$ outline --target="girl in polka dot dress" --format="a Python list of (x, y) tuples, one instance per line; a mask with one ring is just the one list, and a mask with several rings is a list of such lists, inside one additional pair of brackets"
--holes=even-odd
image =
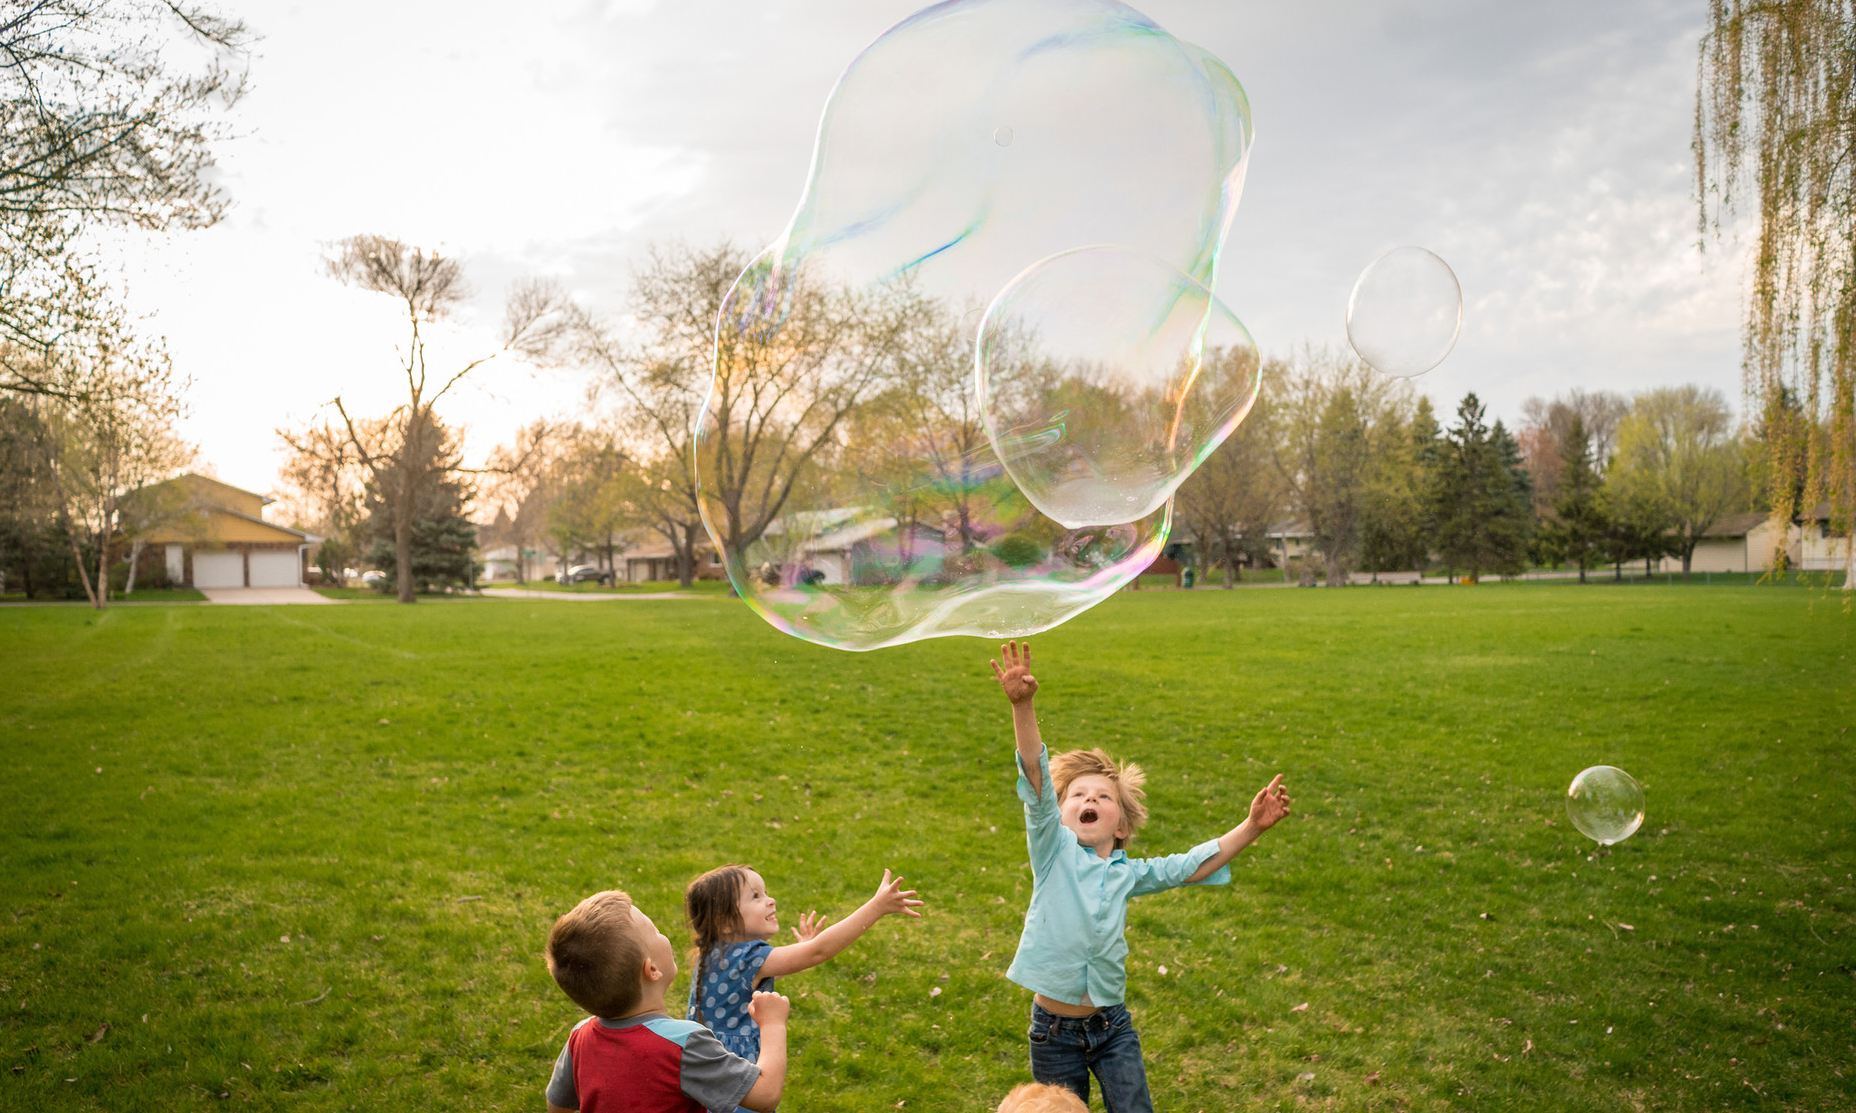
[(754, 991), (773, 991), (775, 978), (799, 972), (830, 960), (887, 914), (920, 918), (915, 890), (900, 890), (901, 877), (892, 880), (887, 869), (875, 896), (844, 920), (830, 926), (814, 913), (805, 913), (794, 930), (799, 942), (777, 947), (770, 943), (779, 933), (776, 905), (759, 874), (743, 865), (728, 865), (710, 871), (693, 880), (686, 891), (686, 913), (693, 936), (695, 963), (687, 1019), (707, 1025), (728, 1051), (756, 1062), (760, 1051), (760, 1031), (747, 1012)]

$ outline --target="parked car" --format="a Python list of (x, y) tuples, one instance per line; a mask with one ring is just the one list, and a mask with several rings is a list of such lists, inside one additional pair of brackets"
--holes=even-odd
[(361, 573), (360, 580), (363, 586), (370, 587), (377, 587), (386, 583), (388, 578), (382, 570), (369, 570)]
[(590, 565), (578, 565), (560, 572), (556, 578), (558, 583), (565, 585), (594, 582), (604, 585), (611, 585), (614, 577), (610, 571)]

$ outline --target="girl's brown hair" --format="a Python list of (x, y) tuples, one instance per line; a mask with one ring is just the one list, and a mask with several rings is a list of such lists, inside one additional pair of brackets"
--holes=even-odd
[(692, 880), (686, 889), (685, 900), (686, 920), (692, 936), (692, 955), (695, 968), (693, 997), (697, 1002), (698, 1018), (707, 1023), (700, 1006), (702, 988), (710, 955), (717, 945), (742, 932), (744, 927), (740, 918), (740, 900), (748, 882), (749, 866), (730, 864), (713, 869)]

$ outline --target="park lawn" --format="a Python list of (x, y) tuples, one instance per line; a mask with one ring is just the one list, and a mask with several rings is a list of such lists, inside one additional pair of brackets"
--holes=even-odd
[[(786, 911), (848, 912), (894, 867), (930, 901), (922, 923), (888, 919), (832, 964), (782, 981), (795, 1004), (787, 1111), (984, 1110), (1024, 1077), (1027, 994), (1004, 980), (1030, 892), (1006, 711), (974, 639), (947, 639), (854, 656), (779, 636), (738, 603), (718, 598), (580, 605), (514, 600), (409, 607), (25, 609), (0, 610), (0, 734), (9, 775), (0, 787), (0, 1108), (193, 1110), (218, 1095), (256, 1109), (531, 1109), (577, 1011), (551, 985), (539, 954), (551, 919), (589, 892), (620, 885), (674, 935), (685, 881), (729, 860), (757, 866)], [(1160, 1109), (1819, 1110), (1856, 1107), (1850, 724), (1856, 720), (1856, 618), (1822, 590), (1518, 585), (1124, 593), (1035, 642), (1045, 737), (1056, 747), (1098, 743), (1147, 766), (1153, 818), (1135, 851), (1173, 853), (1227, 829), (1271, 774), (1287, 774), (1297, 813), (1239, 859), (1233, 886), (1144, 897), (1130, 910), (1130, 994)], [(1649, 794), (1645, 830), (1606, 853), (1569, 828), (1559, 797), (1579, 768), (1603, 762), (1630, 769)]]

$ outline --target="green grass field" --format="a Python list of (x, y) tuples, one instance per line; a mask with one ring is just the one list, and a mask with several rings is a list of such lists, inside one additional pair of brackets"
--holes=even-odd
[[(0, 786), (0, 1107), (7, 1109), (279, 1109), (532, 1109), (576, 1010), (550, 982), (538, 953), (552, 918), (586, 894), (616, 884), (670, 926), (689, 876), (730, 860), (757, 866), (786, 911), (848, 912), (893, 867), (931, 902), (923, 922), (886, 921), (834, 963), (781, 982), (794, 1001), (792, 1074), (783, 1111), (985, 1110), (1025, 1076), (1025, 993), (1004, 980), (1029, 891), (1006, 711), (977, 640), (943, 640), (855, 656), (779, 636), (735, 601), (713, 598), (583, 604), (507, 600), (313, 608), (23, 608), (0, 611), (0, 726), (8, 775)], [(1227, 829), (1271, 774), (1287, 773), (1298, 812), (1239, 859), (1232, 887), (1145, 897), (1130, 911), (1130, 992), (1159, 1108), (1175, 1110), (1823, 1110), (1856, 1108), (1856, 874), (1849, 727), (1856, 719), (1856, 624), (1837, 592), (1518, 584), (1454, 587), (1125, 593), (1035, 642), (1045, 736), (1056, 747), (1098, 743), (1147, 765), (1153, 820), (1135, 849), (1171, 853)], [(1569, 827), (1559, 797), (1576, 771), (1598, 762), (1624, 766), (1645, 783), (1650, 819), (1635, 839), (1600, 853)]]

